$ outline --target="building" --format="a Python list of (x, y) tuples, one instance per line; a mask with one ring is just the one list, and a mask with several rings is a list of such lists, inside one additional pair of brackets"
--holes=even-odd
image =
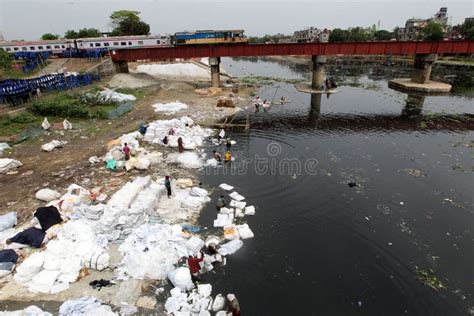
[(447, 7), (441, 7), (439, 11), (431, 18), (426, 19), (412, 18), (407, 20), (404, 28), (399, 28), (398, 33), (398, 38), (403, 41), (413, 41), (422, 39), (422, 30), (429, 22), (433, 21), (441, 24), (446, 35), (449, 31), (448, 19), (447, 12)]
[(293, 41), (299, 43), (305, 43), (320, 42), (324, 43), (329, 41), (330, 30), (326, 29), (322, 30), (314, 27), (310, 27), (303, 30), (297, 31), (294, 32), (293, 37)]

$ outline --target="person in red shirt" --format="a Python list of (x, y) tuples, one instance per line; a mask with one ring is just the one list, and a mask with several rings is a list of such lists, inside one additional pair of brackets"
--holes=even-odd
[(123, 151), (125, 155), (125, 160), (129, 160), (130, 158), (130, 148), (129, 148), (127, 143), (125, 143), (123, 149)]
[(190, 254), (187, 260), (188, 265), (192, 276), (195, 277), (199, 276), (199, 272), (201, 268), (199, 264), (199, 263), (203, 261), (204, 259), (203, 253), (201, 251), (201, 258), (198, 258)]

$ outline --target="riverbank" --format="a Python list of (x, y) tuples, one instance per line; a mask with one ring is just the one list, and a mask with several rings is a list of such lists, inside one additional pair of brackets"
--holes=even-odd
[[(43, 136), (13, 146), (3, 157), (13, 158), (21, 161), (23, 165), (15, 172), (0, 175), (0, 181), (9, 185), (0, 191), (0, 214), (16, 210), (20, 229), (29, 226), (33, 210), (45, 204), (35, 198), (35, 193), (42, 188), (49, 188), (62, 192), (73, 183), (90, 189), (100, 187), (102, 193), (110, 197), (126, 183), (137, 177), (151, 176), (153, 180), (160, 180), (159, 176), (170, 175), (172, 179), (189, 179), (194, 186), (198, 184), (197, 169), (189, 169), (162, 159), (159, 163), (150, 165), (149, 169), (112, 172), (106, 169), (103, 163), (90, 163), (89, 158), (93, 156), (102, 157), (110, 150), (111, 143), (124, 134), (137, 131), (141, 121), (168, 120), (185, 116), (191, 118), (196, 125), (211, 126), (238, 112), (240, 108), (245, 107), (252, 88), (241, 88), (237, 94), (230, 87), (214, 90), (206, 96), (203, 92), (208, 84), (204, 81), (196, 82), (178, 78), (171, 80), (160, 78), (144, 78), (143, 74), (121, 74), (99, 84), (105, 86), (110, 85), (124, 89), (140, 89), (141, 97), (136, 101), (133, 111), (113, 120), (73, 120), (73, 130), (48, 132)], [(154, 312), (163, 313), (167, 293), (156, 294), (156, 289), (166, 283), (149, 280), (138, 280), (118, 281), (116, 285), (98, 291), (89, 286), (89, 282), (99, 279), (112, 279), (116, 273), (112, 269), (101, 272), (90, 270), (80, 281), (70, 284), (70, 288), (57, 294), (30, 293), (26, 288), (15, 283), (11, 276), (1, 279), (0, 309), (16, 309), (36, 302), (47, 309), (58, 304), (42, 302), (61, 302), (65, 300), (82, 296), (95, 296), (105, 303), (120, 307), (124, 302), (135, 306), (140, 296), (150, 296), (159, 303), (152, 306)], [(171, 157), (176, 153), (176, 148), (164, 147), (140, 141), (140, 146), (145, 150), (152, 153), (158, 153), (163, 157)], [(174, 112), (156, 112), (152, 105), (172, 103), (178, 101), (187, 105), (187, 108)], [(40, 150), (41, 145), (55, 139), (68, 142), (64, 147), (51, 152), (44, 152)], [(109, 248), (110, 260), (110, 267), (117, 267), (121, 259), (117, 244)], [(216, 107), (220, 98), (232, 99), (235, 108)], [(199, 216), (183, 219), (193, 225)], [(147, 83), (137, 86), (138, 81)], [(209, 191), (214, 188), (206, 187)]]

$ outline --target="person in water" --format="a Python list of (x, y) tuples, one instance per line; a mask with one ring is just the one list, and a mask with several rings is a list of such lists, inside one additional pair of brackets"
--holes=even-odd
[(219, 209), (226, 206), (226, 202), (224, 196), (222, 195), (218, 198), (217, 203), (217, 205), (218, 209)]
[(215, 159), (220, 162), (221, 160), (222, 162), (222, 157), (220, 153), (215, 150), (213, 152), (214, 159)]
[(225, 153), (225, 162), (231, 162), (232, 158), (232, 156), (230, 150), (226, 150), (228, 151)]

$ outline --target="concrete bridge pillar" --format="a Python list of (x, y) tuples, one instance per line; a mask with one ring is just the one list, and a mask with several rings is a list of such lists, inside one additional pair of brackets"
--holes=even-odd
[(324, 90), (325, 71), (326, 57), (327, 56), (319, 55), (313, 55), (312, 58), (313, 67), (312, 70), (312, 87), (311, 85), (312, 90)]
[(209, 64), (211, 68), (211, 86), (216, 88), (220, 87), (220, 57), (210, 57), (209, 60)]
[(416, 54), (415, 57), (414, 67), (413, 72), (411, 77), (411, 81), (415, 83), (425, 84), (429, 82), (432, 68), (432, 64), (436, 61), (438, 55), (434, 54)]
[(402, 116), (410, 117), (411, 116), (417, 116), (421, 114), (422, 113), (425, 96), (421, 94), (411, 93), (410, 92), (407, 96), (406, 103), (405, 107), (402, 110)]
[(115, 72), (118, 73), (129, 73), (128, 62), (126, 61), (114, 61)]

